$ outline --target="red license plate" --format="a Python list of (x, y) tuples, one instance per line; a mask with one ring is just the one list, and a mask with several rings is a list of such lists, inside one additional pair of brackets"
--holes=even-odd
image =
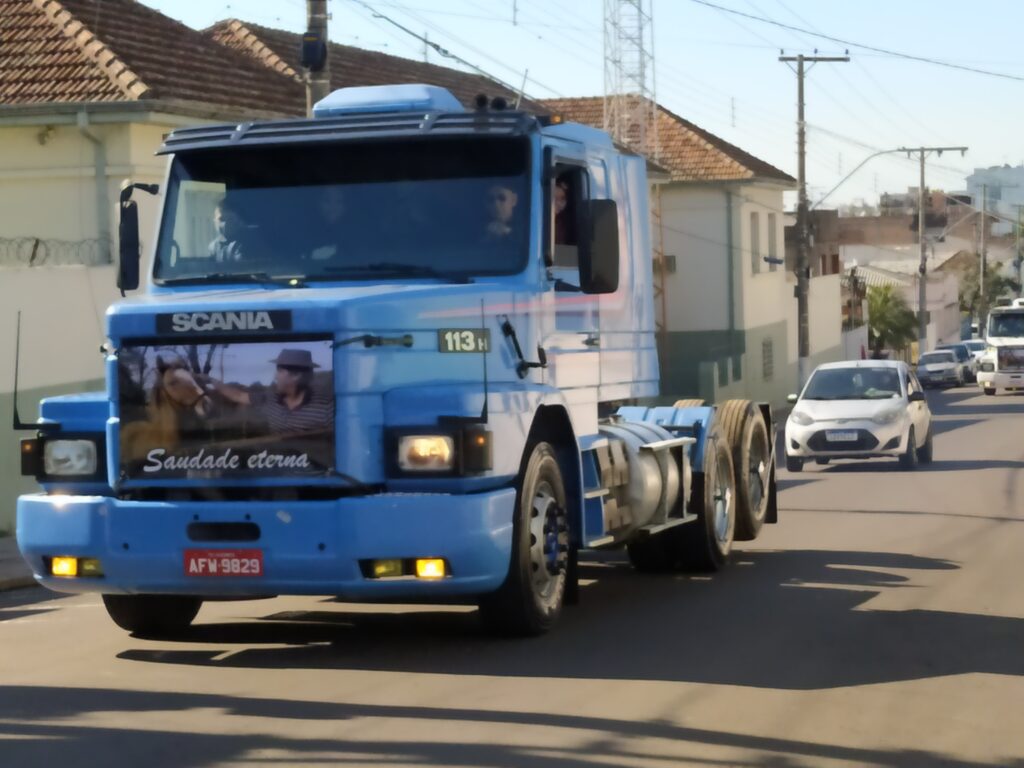
[(184, 551), (184, 570), (186, 576), (207, 577), (257, 577), (263, 575), (263, 555), (261, 550), (255, 549), (229, 550), (210, 550), (190, 549)]

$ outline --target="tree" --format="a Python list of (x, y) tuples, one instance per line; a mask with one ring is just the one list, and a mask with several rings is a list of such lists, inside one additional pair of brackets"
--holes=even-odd
[(917, 338), (917, 322), (916, 317), (901, 294), (897, 293), (894, 286), (881, 286), (868, 288), (869, 336), (874, 355), (879, 357), (884, 349), (896, 350), (903, 349)]
[(985, 295), (982, 299), (979, 283), (980, 268), (976, 262), (967, 266), (960, 276), (960, 291), (959, 298), (961, 311), (968, 313), (973, 318), (983, 319), (987, 314), (988, 308), (992, 306), (998, 298), (1017, 295), (1020, 289), (1020, 284), (1014, 279), (1000, 273), (998, 264), (986, 263), (985, 286)]

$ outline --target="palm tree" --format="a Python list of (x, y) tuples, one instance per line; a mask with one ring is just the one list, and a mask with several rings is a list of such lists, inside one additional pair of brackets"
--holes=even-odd
[(868, 288), (869, 336), (873, 353), (878, 358), (884, 349), (899, 350), (906, 348), (917, 337), (917, 320), (903, 296), (896, 292), (895, 286), (877, 286)]

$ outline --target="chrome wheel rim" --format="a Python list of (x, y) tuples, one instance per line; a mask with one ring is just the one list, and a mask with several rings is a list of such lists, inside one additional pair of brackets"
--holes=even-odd
[(536, 594), (543, 599), (549, 599), (556, 589), (559, 581), (566, 568), (568, 557), (568, 529), (565, 509), (558, 503), (553, 489), (547, 481), (541, 481), (537, 486), (531, 501), (530, 516), (530, 577)]
[(760, 440), (750, 446), (748, 469), (748, 487), (752, 510), (759, 511), (766, 495), (769, 478), (769, 463), (766, 448)]
[(719, 454), (716, 458), (716, 470), (715, 485), (713, 493), (714, 523), (715, 536), (720, 545), (726, 544), (730, 541), (731, 507), (733, 489), (729, 481), (729, 466)]

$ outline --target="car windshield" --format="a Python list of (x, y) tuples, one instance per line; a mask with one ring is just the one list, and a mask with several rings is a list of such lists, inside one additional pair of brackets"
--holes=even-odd
[(973, 341), (965, 342), (965, 346), (966, 346), (973, 352), (980, 352), (985, 350), (986, 345), (984, 341), (980, 340)]
[(379, 279), (383, 277), (435, 277), (465, 279), (477, 275), (513, 274), (525, 268), (529, 226), (528, 171), (529, 144), (523, 139), (473, 137), (442, 141), (312, 144), (179, 154), (172, 163), (165, 211), (155, 257), (154, 276), (157, 282), (225, 282), (241, 279)]
[(899, 397), (902, 391), (899, 374), (896, 368), (851, 367), (819, 369), (812, 376), (801, 398), (807, 400), (838, 400), (883, 399)]
[(968, 351), (967, 347), (961, 344), (962, 345), (941, 346), (939, 349), (947, 350), (953, 353), (956, 359), (961, 362), (965, 361), (970, 356), (970, 352)]
[(929, 353), (921, 356), (918, 362), (919, 365), (942, 364), (946, 364), (956, 362), (952, 352), (946, 352), (944, 353)]
[(1024, 337), (1024, 312), (995, 312), (990, 315), (987, 333), (988, 337)]

